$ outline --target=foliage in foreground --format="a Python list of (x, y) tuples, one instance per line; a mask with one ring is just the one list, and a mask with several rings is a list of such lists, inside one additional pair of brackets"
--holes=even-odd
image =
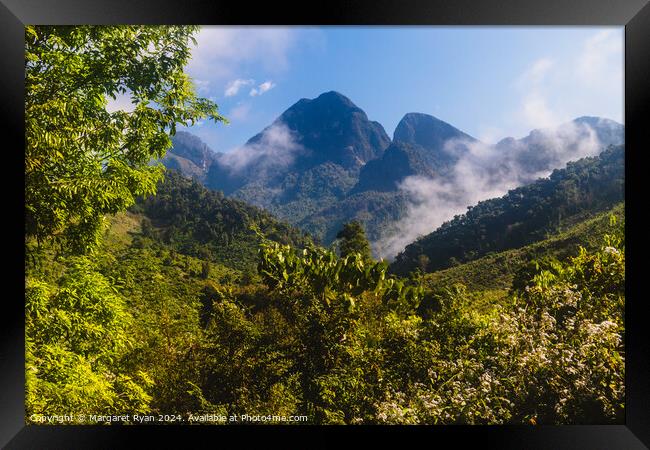
[(123, 411), (145, 413), (148, 409), (151, 398), (147, 391), (152, 382), (147, 373), (140, 371), (128, 371), (123, 357), (134, 343), (129, 329), (133, 326), (133, 318), (129, 313), (123, 298), (107, 278), (98, 273), (86, 256), (67, 260), (68, 269), (56, 285), (33, 279), (28, 279), (26, 289), (26, 408), (28, 419), (33, 414), (63, 415), (68, 414), (118, 414)]
[(624, 245), (620, 237), (606, 236), (605, 245), (600, 251), (589, 253), (583, 249), (565, 264), (555, 263), (535, 274), (523, 288), (514, 294), (513, 305), (498, 312), (491, 317), (474, 317), (455, 305), (462, 303), (462, 290), (449, 297), (450, 306), (442, 309), (435, 319), (419, 330), (424, 333), (433, 325), (435, 331), (444, 333), (435, 340), (444, 342), (445, 336), (452, 336), (454, 344), (446, 350), (447, 357), (432, 365), (426, 378), (418, 380), (392, 392), (379, 408), (379, 418), (388, 423), (560, 423), (622, 423), (624, 408), (624, 290), (625, 268)]
[[(26, 134), (25, 165), (26, 322), (26, 402), (28, 417), (32, 414), (143, 412), (149, 409), (151, 380), (146, 371), (137, 370), (131, 362), (133, 345), (131, 309), (116, 280), (106, 276), (92, 260), (103, 258), (99, 247), (105, 215), (123, 211), (135, 202), (136, 197), (153, 193), (163, 174), (162, 165), (149, 165), (151, 160), (163, 157), (177, 126), (207, 118), (215, 122), (226, 121), (217, 112), (217, 104), (196, 95), (193, 84), (184, 69), (190, 58), (190, 46), (197, 26), (25, 26), (25, 124)], [(108, 99), (119, 100), (130, 99), (131, 108), (110, 108)], [(59, 253), (52, 259), (53, 243)]]
[[(175, 133), (176, 126), (207, 118), (216, 122), (224, 121), (213, 102), (196, 96), (193, 85), (183, 68), (189, 60), (192, 35), (199, 30), (194, 26), (26, 26), (25, 31), (25, 127), (26, 131), (25, 178), (26, 237), (41, 240), (55, 238), (74, 252), (86, 252), (96, 245), (104, 215), (123, 211), (134, 203), (137, 196), (154, 193), (163, 172), (161, 165), (149, 165), (150, 160), (162, 158), (171, 144), (169, 135)], [(108, 98), (116, 99), (120, 96), (131, 99), (132, 111), (108, 109)]]
[[(308, 415), (310, 423), (411, 423), (442, 424), (465, 423), (621, 423), (624, 410), (624, 308), (625, 252), (621, 233), (607, 235), (601, 250), (581, 253), (567, 261), (541, 264), (514, 288), (507, 301), (484, 313), (473, 306), (474, 295), (460, 284), (424, 290), (418, 277), (399, 279), (386, 273), (386, 263), (368, 261), (356, 252), (341, 258), (329, 250), (313, 246), (301, 249), (268, 241), (260, 248), (259, 282), (242, 281), (233, 270), (213, 263), (204, 277), (201, 259), (178, 253), (155, 241), (133, 240), (137, 244), (107, 251), (99, 261), (93, 284), (84, 289), (94, 292), (103, 284), (97, 276), (115, 280), (118, 289), (81, 295), (93, 304), (103, 298), (97, 313), (98, 328), (80, 328), (77, 335), (85, 338), (67, 340), (63, 324), (79, 303), (62, 302), (78, 272), (76, 268), (55, 286), (29, 285), (31, 311), (27, 329), (30, 339), (30, 411), (43, 413), (63, 410), (129, 412), (243, 414)], [(62, 371), (62, 365), (48, 365), (50, 348), (58, 349), (68, 341), (75, 353), (93, 355)], [(93, 386), (91, 374), (95, 372), (128, 374), (134, 384), (130, 385), (116, 377), (75, 397), (72, 387), (86, 376), (88, 386)], [(127, 327), (133, 342), (119, 337)], [(103, 327), (111, 327), (112, 341)], [(111, 310), (110, 320), (99, 320)]]

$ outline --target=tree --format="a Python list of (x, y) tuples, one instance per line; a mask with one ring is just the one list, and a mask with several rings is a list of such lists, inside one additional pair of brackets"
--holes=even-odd
[(142, 219), (141, 224), (141, 231), (143, 236), (146, 237), (150, 238), (154, 236), (155, 235), (155, 231), (150, 221), (146, 219)]
[[(224, 122), (213, 102), (197, 97), (190, 79), (183, 71), (190, 57), (190, 42), (198, 27), (166, 26), (26, 26), (26, 104), (25, 195), (27, 248), (31, 247), (33, 240), (58, 242), (69, 254), (85, 253), (96, 247), (104, 215), (117, 213), (134, 204), (136, 197), (154, 193), (163, 173), (162, 164), (152, 165), (151, 160), (163, 158), (178, 124), (192, 123), (201, 118)], [(59, 261), (64, 270), (64, 275), (56, 280), (43, 279), (42, 274), (28, 272), (26, 278), (26, 407), (28, 414), (99, 413), (142, 413), (150, 411), (152, 380), (147, 372), (139, 370), (133, 356), (135, 341), (131, 335), (133, 318), (128, 311), (121, 281), (103, 275), (88, 256), (67, 256)], [(108, 96), (116, 100), (119, 95), (132, 101), (131, 111), (108, 111)], [(143, 233), (151, 231), (144, 222)]]
[(420, 269), (422, 273), (426, 273), (427, 269), (428, 266), (430, 262), (430, 258), (426, 255), (422, 254), (418, 256), (418, 268)]
[(25, 320), (26, 342), (26, 416), (31, 422), (33, 414), (58, 415), (74, 413), (74, 423), (93, 423), (79, 414), (102, 414), (145, 413), (149, 411), (150, 396), (147, 392), (153, 383), (147, 372), (128, 369), (128, 351), (135, 344), (132, 335), (133, 319), (123, 298), (117, 294), (109, 279), (97, 272), (95, 265), (87, 256), (74, 257), (67, 261), (68, 269), (63, 277), (54, 285), (40, 280), (28, 279), (26, 286)]
[(300, 250), (267, 240), (260, 247), (259, 273), (270, 290), (269, 299), (277, 304), (281, 313), (293, 327), (291, 334), (299, 343), (294, 359), (302, 392), (302, 409), (317, 423), (349, 423), (354, 419), (370, 415), (372, 407), (368, 402), (373, 397), (378, 373), (376, 348), (366, 348), (362, 318), (372, 304), (380, 304), (400, 314), (412, 314), (419, 304), (424, 290), (419, 286), (413, 286), (386, 274), (387, 263), (364, 260), (356, 251), (339, 259), (333, 251), (314, 246)]
[(363, 226), (358, 221), (352, 221), (343, 225), (343, 227), (336, 237), (339, 241), (339, 248), (340, 256), (344, 257), (354, 253), (359, 253), (364, 260), (372, 260), (372, 257), (369, 243), (366, 237)]
[(205, 260), (207, 261), (202, 261), (201, 276), (202, 279), (207, 279), (209, 278), (210, 270), (210, 265), (209, 261)]
[[(25, 107), (26, 125), (25, 176), (26, 235), (41, 240), (53, 237), (71, 251), (83, 253), (96, 243), (104, 214), (120, 212), (133, 204), (137, 196), (152, 194), (163, 173), (162, 164), (150, 165), (151, 159), (161, 159), (171, 144), (169, 134), (174, 134), (177, 124), (193, 123), (202, 118), (224, 122), (213, 102), (196, 96), (191, 79), (182, 71), (190, 58), (190, 40), (199, 27), (189, 26), (27, 26), (25, 35), (26, 103)], [(132, 111), (109, 111), (107, 98), (131, 99)]]

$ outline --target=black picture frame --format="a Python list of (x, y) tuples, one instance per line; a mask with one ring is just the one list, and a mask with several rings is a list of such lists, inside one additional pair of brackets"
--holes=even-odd
[[(326, 444), (331, 436), (347, 438), (360, 433), (364, 439), (372, 434), (382, 440), (397, 438), (397, 444), (443, 446), (442, 440), (461, 447), (468, 442), (493, 448), (544, 449), (634, 449), (650, 447), (650, 355), (646, 325), (650, 320), (643, 289), (643, 257), (646, 245), (643, 229), (643, 172), (642, 155), (650, 150), (650, 133), (644, 122), (650, 107), (650, 0), (536, 0), (330, 0), (326, 2), (279, 5), (271, 2), (255, 4), (218, 0), (199, 0), (176, 2), (169, 0), (146, 0), (135, 3), (125, 0), (0, 0), (0, 28), (3, 60), (0, 64), (3, 158), (5, 165), (2, 178), (6, 209), (5, 223), (13, 223), (9, 233), (4, 235), (6, 252), (3, 289), (0, 365), (0, 409), (0, 446), (11, 449), (34, 448), (124, 448), (136, 437), (156, 438), (160, 443), (155, 447), (192, 447), (190, 439), (201, 445), (219, 445), (225, 437), (238, 439), (238, 445), (246, 445), (252, 434), (266, 438), (278, 436), (285, 440), (298, 434), (301, 440), (300, 449)], [(281, 25), (625, 25), (626, 224), (627, 256), (626, 311), (626, 416), (624, 425), (551, 426), (323, 427), (272, 427), (82, 426), (26, 426), (24, 418), (24, 310), (22, 301), (24, 273), (19, 262), (24, 255), (20, 216), (24, 217), (24, 203), (19, 188), (22, 159), (20, 150), (24, 145), (24, 24), (173, 24)], [(408, 441), (415, 434), (424, 440)]]

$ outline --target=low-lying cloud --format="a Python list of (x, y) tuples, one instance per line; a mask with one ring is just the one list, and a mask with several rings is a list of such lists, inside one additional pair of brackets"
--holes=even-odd
[(269, 171), (287, 167), (294, 161), (297, 156), (305, 151), (304, 147), (298, 143), (294, 134), (285, 124), (279, 122), (272, 125), (263, 131), (259, 139), (222, 155), (219, 159), (219, 163), (230, 170), (233, 174), (245, 176), (247, 172), (254, 170), (259, 177)]
[[(466, 147), (457, 163), (447, 175), (434, 178), (415, 176), (405, 178), (398, 188), (409, 197), (406, 216), (391, 227), (373, 246), (376, 255), (390, 259), (419, 237), (430, 233), (456, 215), (466, 213), (467, 207), (484, 200), (505, 195), (508, 190), (530, 183), (541, 177), (546, 177), (555, 169), (564, 167), (568, 161), (598, 154), (603, 146), (593, 128), (586, 122), (569, 122), (559, 126), (557, 124), (567, 121), (576, 105), (591, 105), (595, 88), (606, 97), (622, 98), (623, 50), (620, 30), (611, 29), (598, 32), (585, 41), (582, 52), (574, 64), (559, 63), (551, 58), (541, 58), (533, 62), (516, 80), (513, 87), (520, 95), (520, 103), (515, 122), (528, 129), (533, 127), (542, 128), (519, 140), (507, 138), (494, 145), (477, 142), (448, 141), (445, 150), (453, 152)], [(574, 94), (571, 105), (552, 100), (548, 93), (560, 91), (567, 80), (577, 80), (583, 88)]]
[(571, 122), (554, 129), (535, 130), (526, 138), (519, 140), (508, 138), (493, 146), (476, 141), (452, 140), (445, 143), (445, 151), (456, 152), (460, 147), (465, 150), (449, 173), (434, 178), (418, 176), (406, 177), (398, 187), (409, 199), (406, 216), (391, 227), (379, 241), (373, 243), (373, 248), (379, 257), (390, 259), (419, 237), (430, 233), (455, 216), (466, 212), (468, 206), (474, 205), (480, 201), (505, 195), (509, 190), (547, 176), (555, 169), (564, 167), (567, 162), (584, 157), (597, 155), (603, 148), (594, 129), (586, 123)]

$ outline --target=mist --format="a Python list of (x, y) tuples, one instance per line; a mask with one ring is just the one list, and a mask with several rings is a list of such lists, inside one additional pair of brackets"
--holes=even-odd
[(448, 173), (436, 177), (408, 176), (397, 186), (408, 198), (406, 216), (391, 226), (380, 239), (372, 244), (375, 255), (381, 258), (391, 260), (409, 244), (419, 237), (433, 232), (442, 224), (467, 211), (468, 207), (487, 199), (503, 196), (510, 190), (550, 175), (553, 170), (565, 167), (567, 162), (599, 154), (603, 147), (595, 130), (588, 124), (574, 121), (557, 127), (533, 131), (529, 136), (518, 140), (507, 138), (494, 145), (455, 139), (445, 142), (444, 151), (460, 156), (458, 161)]
[(254, 142), (250, 142), (227, 153), (220, 155), (219, 162), (221, 166), (228, 169), (232, 175), (240, 176), (250, 173), (256, 176), (262, 176), (272, 171), (276, 171), (290, 166), (298, 155), (305, 153), (304, 147), (298, 143), (295, 135), (286, 125), (280, 122), (276, 122), (262, 132), (260, 138)]

